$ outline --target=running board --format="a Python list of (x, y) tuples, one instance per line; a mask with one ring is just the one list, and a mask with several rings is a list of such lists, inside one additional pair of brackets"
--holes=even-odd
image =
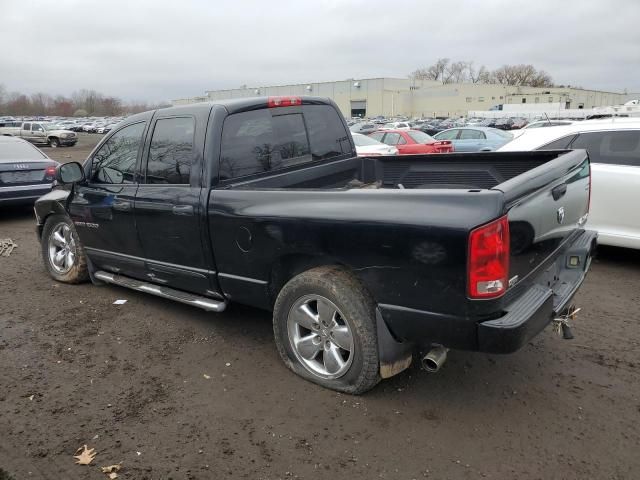
[(218, 312), (223, 312), (227, 305), (227, 301), (220, 301), (173, 289), (168, 287), (155, 285), (150, 283), (129, 278), (124, 276), (103, 271), (98, 271), (93, 274), (96, 279), (109, 283), (129, 288), (138, 291), (147, 293), (172, 300), (189, 305), (201, 308), (208, 311)]

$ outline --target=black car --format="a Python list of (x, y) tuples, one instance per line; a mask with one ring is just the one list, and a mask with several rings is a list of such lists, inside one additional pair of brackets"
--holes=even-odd
[(30, 143), (19, 138), (8, 136), (0, 136), (0, 205), (30, 203), (51, 190), (58, 162), (49, 158), (40, 150)]

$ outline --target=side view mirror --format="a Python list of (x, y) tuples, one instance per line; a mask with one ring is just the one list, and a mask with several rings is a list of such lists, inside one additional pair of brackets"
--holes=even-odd
[(77, 162), (71, 162), (59, 165), (56, 169), (56, 179), (59, 183), (64, 184), (71, 184), (79, 182), (84, 181), (85, 177), (83, 167)]

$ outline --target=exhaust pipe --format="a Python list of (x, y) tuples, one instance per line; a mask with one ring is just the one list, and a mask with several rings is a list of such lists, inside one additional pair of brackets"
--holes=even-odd
[(423, 369), (430, 373), (434, 373), (438, 372), (447, 359), (447, 355), (448, 349), (441, 345), (438, 345), (433, 348), (423, 357), (421, 362)]

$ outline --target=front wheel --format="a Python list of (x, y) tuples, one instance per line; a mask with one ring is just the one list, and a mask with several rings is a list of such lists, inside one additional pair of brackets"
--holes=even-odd
[(44, 224), (41, 242), (42, 254), (45, 265), (49, 273), (55, 280), (66, 283), (81, 283), (89, 279), (86, 259), (83, 246), (71, 221), (68, 217), (61, 215), (51, 215)]
[(60, 144), (58, 139), (56, 138), (50, 138), (48, 143), (51, 148), (57, 148)]
[(327, 388), (351, 394), (361, 394), (374, 387), (379, 381), (379, 362), (375, 321), (375, 305), (369, 294), (355, 277), (339, 267), (320, 267), (305, 272), (295, 277), (284, 286), (276, 300), (273, 317), (275, 340), (281, 357), (288, 367), (302, 377)]

